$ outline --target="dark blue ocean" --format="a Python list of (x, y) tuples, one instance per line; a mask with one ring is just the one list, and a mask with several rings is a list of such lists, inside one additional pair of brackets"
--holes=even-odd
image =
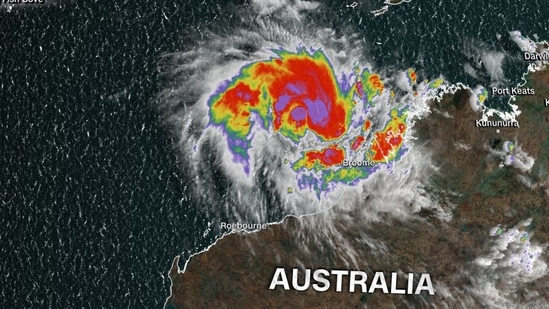
[[(207, 208), (190, 198), (193, 188), (193, 176), (183, 168), (175, 150), (173, 134), (155, 108), (155, 98), (164, 84), (157, 71), (159, 56), (191, 47), (197, 42), (181, 39), (200, 25), (214, 32), (228, 31), (239, 26), (239, 12), (250, 12), (246, 1), (122, 1), (58, 1), (56, 5), (0, 11), (0, 308), (161, 308), (169, 292), (168, 270), (175, 255), (182, 254), (182, 261), (212, 243), (217, 233), (202, 236), (212, 215), (198, 210)], [(415, 1), (391, 8), (386, 14), (375, 18), (368, 12), (375, 7), (363, 3), (351, 10), (339, 1), (330, 0), (317, 12), (307, 13), (316, 24), (341, 30), (341, 34), (354, 32), (363, 38), (368, 58), (374, 59), (376, 67), (386, 70), (415, 67), (423, 78), (442, 75), (451, 81), (472, 85), (490, 83), (490, 77), (480, 69), (477, 80), (464, 73), (463, 62), (472, 61), (466, 51), (471, 44), (482, 44), (487, 50), (506, 52), (504, 67), (506, 83), (516, 84), (526, 67), (519, 49), (507, 36), (508, 31), (521, 30), (524, 35), (548, 39), (547, 2), (540, 0), (518, 1)]]

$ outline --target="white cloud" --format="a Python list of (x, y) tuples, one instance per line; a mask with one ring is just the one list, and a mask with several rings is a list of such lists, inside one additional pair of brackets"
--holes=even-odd
[(478, 76), (476, 71), (472, 66), (471, 64), (467, 63), (464, 64), (464, 69), (467, 74), (476, 79), (478, 79)]
[[(469, 278), (472, 284), (467, 289), (485, 306), (489, 308), (547, 308), (547, 304), (542, 307), (537, 307), (541, 304), (537, 292), (531, 291), (524, 284), (538, 279), (548, 274), (547, 265), (542, 256), (544, 247), (531, 241), (532, 235), (526, 231), (532, 220), (528, 219), (507, 230), (501, 226), (494, 227), (490, 232), (490, 246), (489, 251), (475, 260), (475, 265), (469, 272)], [(531, 302), (520, 303), (518, 299), (519, 292), (527, 297), (533, 298)]]
[(505, 77), (502, 67), (504, 58), (505, 58), (505, 54), (501, 52), (491, 51), (486, 51), (481, 54), (482, 63), (487, 72), (492, 79), (492, 84), (504, 81)]
[(311, 1), (295, 0), (253, 0), (252, 4), (257, 11), (258, 11), (260, 15), (268, 15), (277, 12), (277, 14), (284, 14), (288, 16), (293, 16), (298, 17), (300, 11), (307, 10), (311, 10), (316, 9), (319, 5), (319, 3)]
[(530, 39), (523, 36), (522, 35), (520, 31), (513, 31), (509, 32), (511, 38), (519, 47), (522, 51), (531, 52), (535, 52), (536, 50), (536, 43), (531, 40)]

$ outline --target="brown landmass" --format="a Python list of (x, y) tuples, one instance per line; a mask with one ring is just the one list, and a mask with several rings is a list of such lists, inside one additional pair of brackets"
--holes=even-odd
[[(549, 244), (549, 206), (545, 183), (549, 166), (549, 107), (544, 106), (544, 99), (549, 97), (549, 71), (530, 74), (527, 86), (535, 89), (536, 95), (520, 97), (516, 102), (522, 112), (518, 118), (520, 128), (489, 128), (476, 128), (475, 121), (480, 115), (470, 108), (468, 91), (462, 90), (433, 103), (431, 115), (415, 124), (415, 134), (418, 138), (416, 147), (425, 147), (440, 170), (430, 178), (430, 196), (443, 206), (452, 209), (453, 219), (448, 222), (442, 221), (429, 210), (423, 210), (411, 219), (401, 220), (389, 216), (382, 222), (365, 225), (359, 222), (338, 226), (348, 243), (339, 247), (326, 242), (326, 246), (319, 246), (302, 230), (313, 217), (288, 218), (282, 223), (252, 234), (238, 233), (226, 236), (208, 251), (194, 257), (190, 260), (184, 273), (179, 272), (179, 258), (175, 259), (170, 274), (174, 286), (166, 308), (421, 308), (444, 304), (451, 308), (462, 298), (468, 297), (466, 287), (472, 283), (460, 270), (488, 250), (490, 243), (488, 231), (498, 224), (511, 227), (528, 218), (534, 218), (529, 230), (533, 235), (532, 242)], [(321, 293), (310, 289), (304, 292), (267, 289), (277, 267), (286, 267), (287, 271), (303, 265), (307, 268), (342, 269), (356, 268), (367, 271), (369, 276), (376, 271), (428, 272), (434, 282), (455, 288), (446, 293), (413, 295), (369, 294), (328, 291)], [(500, 162), (489, 155), (489, 147), (500, 147), (505, 140), (513, 141), (537, 161), (528, 174), (511, 167), (499, 167)], [(549, 302), (548, 277), (544, 277), (528, 285), (527, 289), (536, 291)], [(361, 235), (380, 241), (386, 246), (384, 254), (380, 255)], [(522, 174), (532, 179), (532, 188), (528, 188), (516, 177)], [(360, 258), (350, 263), (344, 251), (353, 249)], [(484, 308), (480, 303), (472, 303), (467, 308)], [(517, 293), (518, 302), (522, 301), (523, 294)]]

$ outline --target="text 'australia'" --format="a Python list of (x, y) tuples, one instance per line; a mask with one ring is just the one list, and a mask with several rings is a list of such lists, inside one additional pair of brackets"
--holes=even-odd
[[(432, 282), (429, 274), (416, 274), (410, 273), (404, 278), (399, 279), (398, 273), (395, 272), (391, 273), (389, 286), (385, 273), (381, 272), (375, 272), (370, 282), (368, 279), (367, 273), (362, 271), (342, 270), (333, 270), (319, 269), (315, 270), (307, 269), (302, 274), (298, 268), (292, 269), (291, 278), (291, 286), (286, 272), (284, 268), (277, 268), (268, 289), (273, 290), (280, 286), (285, 290), (305, 291), (311, 288), (316, 291), (320, 292), (324, 292), (331, 289), (340, 292), (344, 291), (349, 292), (373, 293), (378, 290), (385, 294), (419, 294), (424, 291), (428, 292), (431, 296), (435, 294)], [(418, 281), (414, 280), (414, 276), (419, 276)], [(332, 286), (335, 280), (335, 287)]]

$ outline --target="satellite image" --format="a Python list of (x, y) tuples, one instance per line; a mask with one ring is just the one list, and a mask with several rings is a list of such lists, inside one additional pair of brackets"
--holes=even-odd
[(427, 1), (423, 0), (231, 0), (193, 1), (3, 0), (0, 4), (0, 227), (0, 308), (149, 308), (172, 309), (213, 308), (431, 308), (452, 309), (549, 308), (549, 6), (546, 0)]

